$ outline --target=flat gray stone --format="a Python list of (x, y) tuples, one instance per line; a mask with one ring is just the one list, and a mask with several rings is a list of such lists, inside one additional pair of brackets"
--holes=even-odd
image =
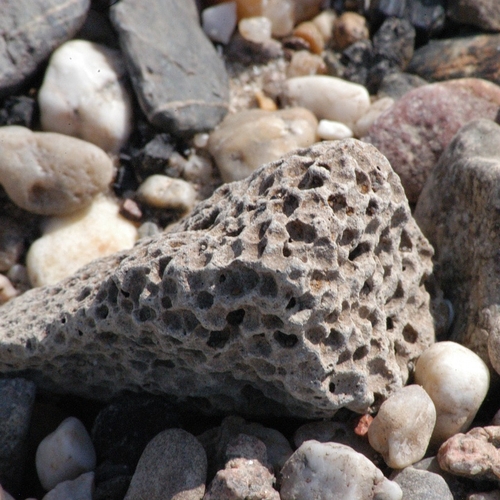
[(83, 24), (90, 5), (90, 0), (3, 0), (1, 4), (0, 27), (0, 98), (16, 91), (26, 78), (34, 72), (44, 60), (48, 58), (54, 49), (73, 36)]
[(424, 470), (420, 470), (412, 467), (408, 467), (397, 473), (392, 475), (390, 479), (399, 485), (403, 492), (403, 500), (453, 500), (453, 496), (445, 480), (440, 475)]
[(217, 54), (214, 47), (201, 29), (194, 0), (154, 0), (146, 2), (139, 0), (123, 0), (111, 8), (111, 19), (119, 35), (120, 43), (134, 88), (142, 108), (148, 119), (153, 125), (177, 135), (191, 134), (213, 129), (228, 111), (229, 90), (228, 77), (222, 60)]

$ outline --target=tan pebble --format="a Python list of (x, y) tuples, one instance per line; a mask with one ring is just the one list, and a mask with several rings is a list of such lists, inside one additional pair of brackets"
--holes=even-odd
[(261, 16), (255, 16), (257, 17), (252, 17), (241, 19), (238, 24), (238, 29), (243, 38), (254, 43), (261, 44), (266, 42), (271, 39), (272, 29), (271, 21), (267, 17)]
[(318, 29), (314, 23), (307, 21), (299, 24), (293, 31), (293, 35), (300, 37), (304, 39), (308, 42), (311, 52), (315, 54), (321, 54), (324, 48), (324, 41), (323, 37)]
[(337, 16), (334, 10), (324, 10), (310, 21), (315, 24), (322, 36), (325, 43), (328, 43), (332, 37), (334, 23)]
[(145, 203), (156, 208), (178, 210), (185, 212), (191, 209), (194, 205), (196, 196), (196, 192), (190, 183), (183, 180), (157, 174), (149, 177), (142, 183), (137, 191), (138, 198)]
[(278, 37), (286, 36), (291, 32), (295, 24), (294, 9), (294, 0), (237, 0), (237, 11), (239, 20), (249, 17), (262, 16), (266, 17), (271, 21), (272, 29), (272, 35)]
[(296, 24), (301, 22), (306, 21), (311, 19), (319, 13), (321, 7), (324, 2), (323, 0), (293, 0), (294, 8), (294, 19)]
[(287, 78), (291, 78), (299, 76), (305, 76), (326, 73), (326, 66), (323, 59), (319, 55), (313, 54), (307, 50), (301, 50), (293, 52), (289, 65), (287, 67), (286, 72)]
[(260, 109), (267, 111), (273, 111), (277, 110), (277, 106), (273, 99), (265, 95), (262, 91), (259, 90), (255, 92), (255, 96)]
[(353, 128), (353, 130), (355, 137), (360, 138), (366, 136), (368, 133), (368, 131), (372, 125), (381, 114), (386, 111), (392, 107), (394, 103), (394, 99), (390, 97), (383, 97), (377, 100), (372, 103), (367, 111), (356, 123)]
[(343, 50), (354, 43), (361, 40), (368, 39), (369, 33), (366, 23), (366, 19), (362, 16), (354, 12), (345, 12), (334, 21), (333, 32), (333, 40), (335, 47), (339, 50)]
[(13, 298), (18, 295), (18, 291), (14, 287), (9, 279), (4, 275), (0, 273), (0, 304), (5, 303)]
[(137, 222), (141, 220), (143, 215), (141, 210), (137, 203), (133, 199), (127, 198), (120, 202), (120, 208), (119, 213), (124, 217), (129, 220)]

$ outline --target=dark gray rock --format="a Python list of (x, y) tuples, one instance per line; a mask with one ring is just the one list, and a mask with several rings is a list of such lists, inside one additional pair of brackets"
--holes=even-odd
[(17, 379), (0, 380), (0, 484), (9, 492), (15, 491), (19, 487), (23, 472), (26, 450), (26, 443), (34, 401), (36, 387), (34, 383), (17, 377)]
[(403, 492), (403, 496), (402, 500), (453, 500), (453, 496), (445, 480), (440, 475), (423, 470), (419, 470), (412, 467), (408, 467), (391, 476), (391, 480), (399, 484)]
[(400, 98), (409, 91), (420, 86), (426, 85), (428, 82), (419, 76), (401, 72), (397, 72), (386, 75), (383, 79), (380, 85), (378, 95), (380, 97), (390, 97), (396, 100)]
[(6, 96), (20, 87), (26, 78), (32, 74), (44, 60), (48, 58), (54, 49), (73, 36), (83, 23), (90, 5), (90, 0), (3, 0), (1, 4), (0, 27), (0, 97)]
[(487, 31), (500, 31), (500, 3), (496, 0), (449, 0), (447, 12), (451, 19), (459, 23), (476, 26)]
[(227, 112), (229, 95), (228, 77), (222, 60), (217, 54), (212, 44), (204, 34), (199, 24), (195, 2), (191, 0), (156, 0), (145, 2), (138, 0), (123, 0), (111, 8), (111, 19), (119, 34), (120, 43), (128, 68), (131, 79), (141, 107), (151, 123), (164, 130), (180, 136), (213, 129)]

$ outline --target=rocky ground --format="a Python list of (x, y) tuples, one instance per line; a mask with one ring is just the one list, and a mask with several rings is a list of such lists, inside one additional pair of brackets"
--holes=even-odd
[(118, 500), (153, 499), (255, 500), (364, 499), (500, 499), (499, 418), (500, 328), (499, 298), (500, 74), (498, 68), (500, 7), (495, 0), (358, 0), (187, 1), (7, 0), (0, 15), (0, 468), (0, 500), (13, 498)]

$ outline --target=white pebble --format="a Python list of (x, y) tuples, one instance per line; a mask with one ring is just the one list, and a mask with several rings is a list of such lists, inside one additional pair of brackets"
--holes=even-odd
[(284, 99), (289, 105), (305, 107), (315, 114), (318, 120), (325, 119), (340, 122), (352, 129), (354, 125), (368, 110), (370, 106), (370, 99), (368, 91), (363, 86), (334, 77), (322, 75), (311, 75), (290, 78), (284, 84)]
[(318, 123), (317, 133), (320, 138), (324, 140), (336, 140), (345, 139), (353, 137), (353, 133), (351, 129), (342, 123), (334, 121), (323, 119)]
[(365, 136), (370, 128), (380, 115), (392, 107), (394, 103), (394, 99), (390, 97), (384, 97), (374, 102), (367, 111), (356, 123), (353, 130), (356, 137), (360, 138)]
[(206, 183), (210, 177), (212, 173), (213, 166), (211, 160), (202, 156), (194, 154), (191, 154), (186, 161), (183, 166), (182, 175), (186, 180), (195, 183)]
[(119, 51), (92, 42), (81, 40), (72, 40), (61, 45), (52, 55), (38, 95), (41, 122), (43, 130), (61, 133), (81, 138), (97, 145), (106, 151), (117, 152), (126, 141), (131, 131), (132, 113), (131, 101), (123, 82), (126, 71)]
[(30, 279), (33, 286), (42, 286), (56, 283), (76, 272), (79, 268), (93, 260), (119, 251), (131, 248), (137, 239), (137, 230), (134, 224), (119, 215), (119, 208), (116, 202), (103, 196), (98, 196), (87, 209), (66, 217), (55, 217), (48, 220), (43, 229), (43, 235), (32, 244), (27, 255), (27, 268)]
[(409, 466), (423, 458), (429, 444), (436, 420), (436, 410), (432, 400), (423, 388), (417, 385), (409, 385), (397, 391), (382, 404), (377, 415), (368, 428), (368, 438), (371, 446), (382, 455), (388, 466), (392, 468), (401, 469)]
[(243, 18), (238, 24), (238, 29), (243, 38), (251, 42), (259, 44), (263, 43), (271, 39), (272, 33), (272, 26), (271, 22), (267, 17), (261, 16)]
[(73, 480), (64, 481), (60, 483), (48, 493), (44, 496), (42, 500), (93, 500), (94, 484), (94, 472), (89, 472), (79, 476)]
[(312, 21), (316, 26), (321, 34), (325, 42), (328, 42), (332, 37), (334, 23), (337, 16), (334, 10), (323, 10), (323, 11), (312, 19)]
[(226, 2), (207, 8), (202, 11), (202, 27), (206, 35), (213, 41), (226, 44), (230, 41), (231, 36), (235, 29), (237, 22), (237, 7), (236, 2)]
[(425, 389), (435, 404), (437, 415), (436, 423), (432, 438), (432, 443), (439, 444), (455, 434), (466, 431), (474, 418), (488, 391), (490, 378), (488, 367), (474, 352), (455, 342), (448, 341), (435, 343), (423, 352), (417, 362), (415, 370), (415, 382)]
[(209, 133), (198, 133), (194, 135), (193, 140), (193, 144), (196, 148), (200, 148), (201, 149), (206, 147), (208, 142), (209, 137)]
[(62, 422), (56, 430), (44, 438), (39, 445), (36, 452), (36, 468), (40, 482), (45, 490), (50, 491), (61, 482), (75, 479), (82, 474), (94, 470), (96, 463), (96, 454), (90, 436), (81, 421), (74, 417), (69, 417)]
[(181, 179), (176, 179), (163, 175), (157, 174), (149, 177), (141, 184), (137, 191), (139, 199), (151, 206), (158, 208), (180, 210), (184, 212), (189, 211), (194, 205), (196, 197), (196, 192), (191, 184)]

